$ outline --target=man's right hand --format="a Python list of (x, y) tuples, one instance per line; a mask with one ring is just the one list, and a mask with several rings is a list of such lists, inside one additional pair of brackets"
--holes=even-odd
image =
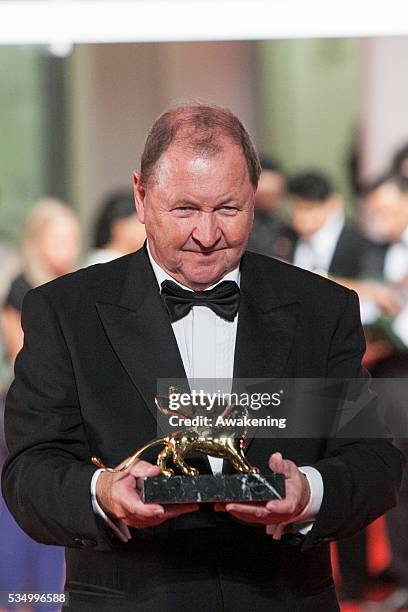
[(198, 510), (198, 504), (171, 504), (164, 506), (152, 503), (146, 504), (142, 502), (137, 489), (139, 479), (148, 476), (156, 476), (160, 474), (160, 468), (145, 461), (136, 460), (128, 469), (122, 472), (114, 472), (104, 471), (99, 475), (96, 485), (96, 496), (99, 504), (106, 514), (112, 518), (119, 519), (130, 527), (143, 528), (156, 526), (169, 519)]

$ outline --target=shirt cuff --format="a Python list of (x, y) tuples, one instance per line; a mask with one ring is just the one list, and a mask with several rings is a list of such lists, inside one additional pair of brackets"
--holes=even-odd
[(306, 535), (312, 529), (315, 519), (320, 509), (323, 497), (324, 489), (322, 476), (318, 470), (310, 466), (303, 466), (298, 468), (307, 478), (310, 490), (310, 495), (309, 500), (305, 507), (300, 514), (296, 516), (293, 521), (276, 524), (266, 525), (266, 533), (273, 536), (273, 539), (280, 539), (286, 525), (291, 524), (293, 528), (290, 530)]
[(110, 528), (111, 528), (118, 538), (124, 542), (128, 542), (132, 538), (128, 526), (120, 519), (111, 519), (103, 510), (98, 503), (96, 495), (96, 484), (101, 472), (105, 471), (109, 471), (102, 468), (95, 471), (91, 480), (90, 490), (93, 510), (95, 514), (100, 515)]

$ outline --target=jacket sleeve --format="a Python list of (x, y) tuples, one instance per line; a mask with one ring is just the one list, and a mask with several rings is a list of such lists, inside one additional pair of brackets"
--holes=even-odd
[(24, 334), (24, 345), (16, 360), (15, 369), (15, 379), (11, 386), (6, 400), (5, 417), (5, 433), (9, 454), (4, 466), (2, 477), (3, 496), (10, 511), (23, 530), (34, 539), (40, 542), (71, 547), (107, 550), (112, 547), (112, 536), (102, 520), (93, 513), (90, 492), (90, 482), (96, 467), (90, 463), (90, 453), (85, 434), (77, 394), (75, 377), (69, 352), (56, 314), (41, 289), (35, 289), (27, 294), (23, 304), (22, 323)]
[(328, 439), (324, 458), (312, 465), (321, 472), (324, 485), (324, 493), (321, 507), (312, 529), (303, 540), (302, 547), (306, 549), (321, 541), (327, 541), (349, 537), (397, 504), (397, 495), (402, 476), (403, 458), (399, 450), (393, 445), (388, 431), (377, 415), (377, 401), (375, 395), (370, 392), (369, 377), (367, 372), (361, 368), (361, 361), (365, 348), (364, 335), (360, 321), (358, 297), (354, 292), (349, 291), (347, 301), (332, 338), (328, 360), (327, 378), (355, 379), (360, 393), (367, 396), (360, 403), (360, 409), (348, 423), (337, 431), (337, 435)]

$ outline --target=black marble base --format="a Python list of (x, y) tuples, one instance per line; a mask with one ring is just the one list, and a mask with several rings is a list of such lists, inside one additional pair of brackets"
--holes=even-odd
[(161, 476), (144, 478), (141, 493), (141, 497), (143, 502), (164, 504), (171, 503), (185, 503), (267, 501), (273, 499), (285, 498), (285, 487), (284, 476), (278, 472), (265, 475), (236, 473), (237, 474), (226, 474), (187, 476), (178, 475), (169, 477)]

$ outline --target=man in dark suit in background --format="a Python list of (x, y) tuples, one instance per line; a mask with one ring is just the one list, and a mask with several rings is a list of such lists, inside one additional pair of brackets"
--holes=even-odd
[[(366, 230), (373, 243), (364, 262), (366, 275), (376, 279), (393, 288), (400, 300), (400, 309), (396, 316), (389, 321), (386, 328), (390, 331), (372, 343), (373, 363), (369, 370), (373, 377), (400, 379), (392, 382), (387, 398), (387, 403), (403, 415), (406, 411), (406, 399), (405, 385), (400, 383), (408, 378), (408, 177), (406, 160), (408, 156), (408, 150), (406, 146), (395, 155), (390, 173), (377, 180), (367, 191), (362, 207)], [(374, 612), (390, 612), (408, 607), (408, 536), (406, 528), (408, 521), (408, 473), (405, 467), (399, 498), (398, 506), (387, 515), (387, 523), (391, 552), (390, 574), (395, 580), (397, 588), (384, 602), (374, 604), (369, 608)], [(396, 443), (405, 456), (408, 457), (408, 447), (407, 430), (399, 429), (393, 432), (396, 438)]]
[(346, 222), (343, 198), (334, 190), (329, 178), (321, 172), (303, 172), (289, 178), (287, 187), (290, 223), (275, 242), (274, 256), (279, 257), (306, 269), (344, 278), (358, 278), (361, 274), (361, 263), (365, 252), (369, 244), (355, 227)]
[[(120, 472), (97, 470), (90, 462), (91, 455), (101, 456), (108, 465), (116, 465), (156, 434), (156, 422), (151, 413), (159, 379), (313, 377), (360, 378), (364, 344), (356, 294), (319, 276), (245, 250), (253, 218), (253, 203), (260, 170), (257, 156), (246, 130), (231, 112), (199, 104), (170, 110), (157, 120), (149, 133), (134, 184), (139, 219), (146, 225), (147, 247), (110, 263), (88, 268), (29, 292), (22, 311), (26, 343), (16, 362), (15, 379), (7, 398), (6, 433), (10, 453), (3, 472), (3, 496), (20, 525), (36, 540), (66, 546), (67, 584), (72, 610), (204, 610), (209, 612), (251, 610), (285, 612), (316, 610), (338, 611), (330, 563), (329, 541), (350, 536), (395, 504), (401, 468), (400, 454), (387, 439), (302, 439), (255, 437), (247, 447), (248, 460), (266, 472), (268, 468), (285, 473), (286, 498), (261, 504), (217, 504), (213, 506), (142, 504), (138, 490), (139, 478), (159, 473), (151, 455)], [(221, 466), (204, 460), (207, 471), (220, 471)]]

